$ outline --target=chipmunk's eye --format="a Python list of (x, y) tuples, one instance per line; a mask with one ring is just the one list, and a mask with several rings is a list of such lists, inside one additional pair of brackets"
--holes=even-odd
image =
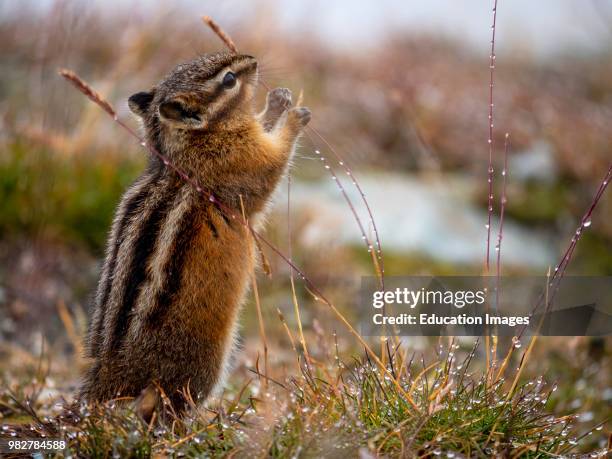
[(233, 72), (229, 71), (225, 75), (222, 82), (223, 86), (228, 89), (234, 87), (236, 83), (236, 76)]

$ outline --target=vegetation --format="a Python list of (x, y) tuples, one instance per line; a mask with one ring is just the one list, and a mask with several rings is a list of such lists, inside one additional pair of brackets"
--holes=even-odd
[[(76, 405), (67, 411), (41, 403), (40, 396), (46, 377), (38, 377), (3, 393), (0, 402), (3, 417), (24, 422), (34, 432), (52, 437), (60, 436), (68, 441), (67, 457), (147, 457), (159, 455), (222, 457), (368, 457), (413, 455), (420, 457), (553, 457), (569, 455), (582, 445), (593, 444), (592, 435), (601, 431), (603, 426), (590, 421), (587, 431), (578, 428), (580, 415), (554, 416), (550, 410), (558, 394), (558, 385), (544, 382), (543, 377), (520, 379), (518, 370), (512, 380), (505, 380), (499, 368), (484, 372), (474, 366), (479, 344), (470, 349), (451, 340), (444, 346), (440, 345), (432, 364), (396, 347), (388, 364), (391, 378), (367, 359), (342, 362), (333, 342), (327, 339), (329, 361), (307, 361), (295, 354), (300, 372), (281, 381), (254, 377), (224, 396), (220, 404), (194, 410), (188, 418), (178, 418), (167, 410), (148, 424), (132, 412), (130, 403), (118, 401), (99, 406)], [(24, 435), (24, 427), (13, 424), (2, 433)], [(594, 448), (591, 457), (606, 457), (606, 448)], [(510, 353), (519, 353), (519, 348), (512, 346)]]

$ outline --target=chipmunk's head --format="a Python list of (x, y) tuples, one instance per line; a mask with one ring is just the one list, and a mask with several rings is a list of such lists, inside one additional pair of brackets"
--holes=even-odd
[(178, 65), (165, 79), (150, 91), (136, 93), (129, 98), (129, 108), (146, 122), (157, 119), (169, 128), (184, 130), (214, 130), (227, 128), (235, 125), (236, 121), (252, 114), (251, 102), (253, 98), (257, 81), (257, 61), (251, 56), (226, 53), (208, 54), (186, 63)]

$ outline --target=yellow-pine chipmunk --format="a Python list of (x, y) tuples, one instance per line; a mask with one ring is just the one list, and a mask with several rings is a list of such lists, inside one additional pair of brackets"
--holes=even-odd
[(223, 379), (235, 337), (237, 317), (255, 262), (253, 240), (241, 217), (241, 200), (248, 220), (256, 228), (260, 225), (269, 200), (291, 159), (297, 140), (310, 118), (310, 111), (303, 107), (292, 107), (290, 90), (278, 88), (268, 93), (265, 110), (257, 116), (252, 108), (258, 78), (257, 61), (249, 55), (219, 53), (206, 55), (178, 66), (160, 83), (149, 91), (134, 94), (129, 99), (129, 107), (143, 122), (147, 143), (163, 154), (240, 218), (232, 218), (216, 204), (207, 200), (153, 155), (145, 171), (125, 193), (117, 209), (107, 244), (106, 257), (99, 282), (88, 338), (87, 354), (93, 361), (84, 378), (80, 396), (89, 401), (104, 401), (124, 396), (136, 397), (162, 389), (177, 410), (185, 409), (185, 392), (197, 401), (205, 400)]

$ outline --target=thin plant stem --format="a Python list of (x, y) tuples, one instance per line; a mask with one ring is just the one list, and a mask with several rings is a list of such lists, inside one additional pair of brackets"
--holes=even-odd
[[(497, 10), (497, 0), (494, 0), (492, 12), (493, 12), (491, 31), (491, 44), (489, 60), (489, 89), (488, 112), (488, 142), (489, 156), (487, 174), (488, 189), (487, 204), (487, 222), (486, 227), (487, 231), (486, 244), (485, 267), (485, 275), (489, 275), (490, 261), (490, 249), (491, 225), (493, 210), (493, 182), (494, 172), (493, 165), (494, 143), (493, 132), (494, 124), (494, 84), (495, 54), (495, 38)], [(486, 367), (491, 368), (493, 358), (490, 344), (489, 329), (486, 330), (485, 343)]]
[[(260, 337), (262, 342), (264, 357), (264, 388), (267, 388), (268, 382), (267, 378), (269, 374), (269, 367), (268, 350), (267, 339), (261, 305), (255, 269), (251, 273), (251, 279), (257, 314)], [(244, 204), (242, 195), (239, 196), (243, 220), (245, 225), (248, 225), (248, 221), (245, 212)], [(257, 241), (253, 238), (255, 243)]]
[(486, 272), (489, 273), (490, 257), (490, 247), (491, 225), (493, 210), (493, 176), (494, 172), (493, 165), (494, 143), (494, 73), (496, 56), (495, 51), (496, 18), (497, 12), (497, 0), (494, 0), (493, 9), (492, 8), (493, 16), (491, 30), (492, 30), (489, 66), (490, 73), (489, 78), (489, 95), (488, 128), (489, 137), (488, 138), (489, 154), (488, 171), (488, 187), (487, 227), (486, 253), (485, 264)]
[[(547, 284), (547, 288), (550, 287), (552, 291), (549, 299), (548, 295), (545, 302), (545, 312), (548, 311), (557, 288), (564, 275), (566, 269), (570, 262), (576, 247), (585, 229), (591, 226), (591, 221), (592, 215), (612, 179), (612, 163), (610, 163), (607, 171), (593, 197), (589, 206), (583, 215), (575, 232), (571, 239), (570, 243), (559, 263), (555, 266), (554, 271)], [(540, 306), (544, 297), (544, 293), (542, 293), (532, 309), (529, 317), (533, 316)], [(523, 326), (519, 335), (519, 340), (524, 333), (527, 327)]]
[[(509, 134), (505, 133), (504, 150), (504, 163), (502, 173), (502, 188), (500, 202), (500, 215), (498, 232), (496, 246), (495, 245), (496, 257), (496, 275), (495, 298), (495, 303), (494, 310), (498, 314), (499, 308), (501, 281), (501, 245), (503, 237), (503, 229), (506, 203), (507, 201), (506, 188), (507, 180), (507, 162), (509, 142)], [(492, 370), (492, 375), (497, 361), (497, 348), (498, 344), (497, 329), (497, 325), (495, 325), (495, 331), (492, 337), (492, 354), (491, 358)]]
[[(298, 328), (301, 345), (304, 353), (306, 364), (310, 365), (310, 359), (303, 330), (299, 306), (296, 293), (294, 275), (294, 270), (290, 266), (290, 279), (292, 298), (293, 306)], [(288, 174), (287, 179), (287, 221), (288, 243), (288, 256), (291, 261), (292, 257), (291, 212), (291, 174)]]
[(501, 247), (503, 236), (503, 230), (505, 211), (507, 200), (506, 186), (507, 186), (508, 157), (509, 139), (509, 134), (505, 133), (504, 152), (504, 163), (502, 173), (502, 189), (500, 201), (500, 218), (497, 238), (497, 242), (495, 247), (497, 260), (496, 261), (496, 299), (495, 308), (497, 313), (499, 305), (499, 301), (501, 273)]

